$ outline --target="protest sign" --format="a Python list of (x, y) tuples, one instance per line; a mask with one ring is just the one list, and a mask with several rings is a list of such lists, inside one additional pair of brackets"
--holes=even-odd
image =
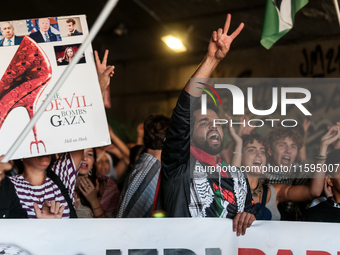
[(1, 220), (0, 229), (7, 230), (0, 232), (0, 252), (12, 249), (19, 247), (30, 255), (50, 254), (77, 255), (75, 254), (92, 255), (104, 254), (111, 255), (143, 254), (162, 255), (178, 254), (193, 255), (202, 255), (206, 254), (213, 255), (229, 254), (236, 255), (275, 255), (279, 254), (312, 255), (337, 255), (340, 250), (339, 244), (337, 240), (339, 225), (326, 223), (263, 221), (255, 221), (252, 226), (248, 228), (244, 236), (237, 237), (236, 233), (232, 231), (232, 219), (191, 219), (177, 218), (173, 219), (91, 219), (65, 220)]
[[(9, 41), (10, 35), (3, 29), (1, 30), (3, 38), (0, 42), (0, 50), (2, 57), (0, 65), (0, 71), (3, 75), (1, 79), (0, 90), (0, 139), (1, 143), (0, 154), (5, 154), (47, 96), (49, 92), (72, 59), (88, 32), (85, 15), (80, 16), (58, 17), (11, 21), (5, 21), (0, 24), (2, 28), (8, 26), (13, 36)], [(110, 143), (106, 118), (93, 57), (92, 47), (89, 46), (67, 80), (48, 106), (32, 131), (26, 138), (12, 158), (28, 157), (82, 149), (86, 148), (106, 145)]]

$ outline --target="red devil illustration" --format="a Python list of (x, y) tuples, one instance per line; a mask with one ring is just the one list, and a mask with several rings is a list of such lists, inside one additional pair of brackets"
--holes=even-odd
[[(34, 115), (36, 110), (36, 106), (42, 93), (51, 79), (52, 75), (52, 70), (50, 62), (46, 54), (45, 53), (36, 42), (27, 36), (25, 36), (12, 59), (3, 76), (0, 82), (0, 129), (10, 112), (17, 107), (23, 107), (27, 110), (30, 120)], [(32, 145), (35, 144), (39, 154), (39, 142), (43, 145), (46, 153), (46, 148), (43, 141), (37, 139), (37, 133), (36, 126), (33, 126), (34, 140), (30, 143), (30, 151), (32, 155)]]

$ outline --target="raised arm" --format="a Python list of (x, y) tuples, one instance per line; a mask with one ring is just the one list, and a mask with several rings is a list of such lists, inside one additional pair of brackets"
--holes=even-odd
[[(339, 149), (340, 149), (340, 139), (336, 140), (333, 144), (333, 148), (334, 150)], [(340, 129), (340, 122), (336, 122), (338, 123), (335, 125), (339, 126)]]
[(138, 123), (137, 130), (138, 135), (137, 138), (136, 145), (144, 145), (143, 139), (144, 135), (144, 123), (140, 123), (139, 125)]
[(120, 151), (125, 157), (129, 158), (130, 154), (130, 150), (124, 142), (115, 134), (110, 126), (109, 125), (109, 129), (110, 137), (114, 145), (116, 145)]
[(304, 141), (305, 141), (302, 147), (299, 152), (300, 156), (300, 159), (303, 161), (307, 159), (306, 146), (306, 142), (307, 132), (311, 123), (311, 121), (310, 120), (306, 118), (303, 123), (304, 137)]
[(97, 51), (94, 51), (95, 56), (96, 68), (99, 82), (101, 91), (103, 98), (104, 98), (106, 91), (107, 88), (110, 84), (110, 78), (113, 76), (114, 72), (114, 66), (107, 65), (107, 60), (109, 51), (107, 49), (104, 54), (103, 61), (100, 61), (100, 59)]
[(242, 157), (243, 142), (241, 137), (236, 133), (234, 128), (231, 124), (231, 118), (229, 115), (225, 114), (226, 118), (228, 121), (228, 131), (229, 135), (232, 139), (234, 143), (235, 144), (231, 161), (231, 166), (235, 166), (239, 168), (241, 167)]
[[(196, 71), (191, 78), (209, 78), (212, 73), (215, 69), (221, 60), (226, 56), (230, 49), (231, 44), (236, 37), (237, 37), (244, 27), (242, 22), (235, 31), (229, 36), (227, 35), (230, 25), (231, 20), (231, 16), (229, 13), (228, 15), (223, 29), (219, 28), (218, 30), (213, 32), (210, 40), (208, 48), (208, 52), (200, 65)], [(203, 85), (195, 84), (194, 86), (190, 86), (190, 79), (186, 85), (185, 90), (190, 94), (195, 97), (200, 97), (203, 90), (196, 88), (200, 86), (203, 87)]]
[[(199, 84), (193, 84), (190, 87), (190, 78), (179, 98), (176, 106), (173, 112), (167, 133), (166, 139), (162, 153), (162, 167), (164, 175), (170, 174), (171, 176), (173, 170), (182, 171), (176, 167), (184, 164), (188, 161), (190, 154), (190, 107), (197, 103), (202, 92), (202, 90), (196, 87), (204, 86)], [(208, 51), (202, 62), (191, 78), (209, 78), (211, 74), (221, 60), (225, 57), (229, 50), (232, 42), (242, 30), (244, 25), (242, 22), (237, 29), (228, 37), (227, 33), (230, 25), (231, 17), (229, 13), (228, 15), (223, 29), (221, 28), (213, 32), (209, 44)], [(183, 170), (186, 169), (184, 166)]]
[(277, 184), (273, 184), (273, 185), (277, 191), (278, 196), (277, 197), (278, 203), (287, 201), (296, 202), (304, 201), (312, 198), (320, 196), (324, 187), (324, 180), (326, 172), (319, 170), (323, 170), (321, 165), (325, 162), (328, 146), (334, 142), (339, 139), (340, 132), (339, 131), (339, 126), (332, 126), (326, 134), (322, 137), (319, 151), (319, 155), (317, 155), (317, 160), (315, 169), (320, 169), (316, 170), (314, 175), (310, 182), (309, 186), (301, 185), (292, 186), (292, 185)]

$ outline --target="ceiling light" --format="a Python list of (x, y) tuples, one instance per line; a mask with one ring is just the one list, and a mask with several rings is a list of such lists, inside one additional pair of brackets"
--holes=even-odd
[(183, 44), (180, 39), (177, 38), (171, 35), (166, 35), (161, 38), (164, 43), (173, 50), (178, 53), (179, 52), (183, 52), (187, 51), (187, 49)]

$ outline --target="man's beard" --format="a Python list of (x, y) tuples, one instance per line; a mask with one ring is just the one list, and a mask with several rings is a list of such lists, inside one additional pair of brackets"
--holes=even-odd
[(194, 146), (211, 155), (216, 155), (220, 153), (222, 151), (223, 147), (223, 140), (221, 140), (220, 144), (216, 145), (218, 144), (213, 145), (209, 144), (208, 140), (200, 139), (198, 139), (193, 141), (194, 142)]

